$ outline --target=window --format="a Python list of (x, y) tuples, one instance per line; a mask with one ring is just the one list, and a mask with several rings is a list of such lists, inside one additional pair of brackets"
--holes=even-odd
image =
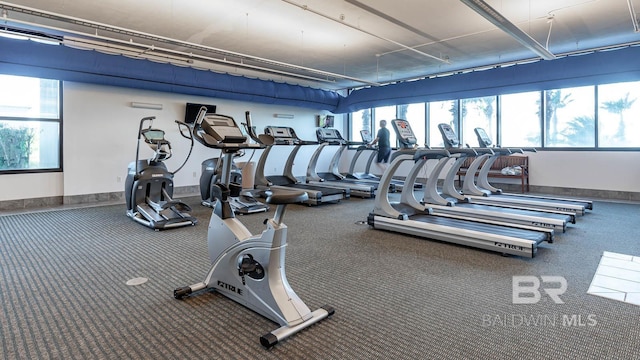
[[(363, 141), (360, 131), (365, 130), (372, 131), (371, 122), (371, 109), (365, 109), (357, 112), (351, 113), (350, 130), (350, 137), (352, 141)], [(373, 138), (375, 136), (372, 134)]]
[(468, 144), (474, 147), (479, 145), (475, 134), (474, 129), (478, 127), (483, 128), (492, 139), (497, 139), (497, 98), (493, 96), (486, 97), (463, 99), (461, 102), (462, 116), (461, 114), (462, 125), (461, 144)]
[(428, 143), (430, 147), (444, 147), (444, 142), (441, 134), (438, 128), (438, 124), (442, 123), (446, 123), (452, 126), (452, 127), (457, 134), (459, 130), (457, 127), (458, 111), (458, 100), (446, 100), (448, 101), (430, 102), (429, 105), (429, 141)]
[[(501, 123), (500, 145), (507, 147), (537, 147), (541, 146), (541, 92), (527, 92), (525, 93), (520, 93), (504, 95), (500, 96), (500, 125)], [(493, 142), (497, 144), (498, 140), (493, 138)]]
[(586, 87), (567, 88), (544, 91), (545, 103), (545, 146), (550, 147), (595, 147), (595, 90), (594, 86), (584, 86)]
[(0, 172), (11, 173), (26, 171), (57, 170), (61, 169), (61, 113), (60, 109), (61, 89), (59, 81), (6, 75), (0, 75), (0, 130)]
[[(425, 136), (429, 147), (443, 147), (443, 141), (438, 127), (439, 123), (448, 123), (459, 135), (461, 144), (474, 146), (478, 144), (474, 129), (479, 126), (486, 131), (496, 145), (508, 147), (587, 148), (640, 148), (640, 122), (634, 120), (640, 116), (640, 81), (587, 86), (518, 93), (495, 96), (451, 100), (382, 107), (360, 111), (352, 115), (352, 130), (366, 125), (371, 127), (374, 137), (378, 127), (379, 120), (399, 118), (409, 121), (417, 137), (419, 146), (423, 145)], [(395, 134), (392, 130), (392, 146), (395, 142)]]
[(627, 83), (621, 83), (598, 86), (598, 146), (603, 147), (640, 147), (640, 137), (636, 134), (640, 134), (640, 124), (637, 120), (640, 116), (640, 102), (636, 101), (640, 97), (639, 82), (631, 82)]
[(423, 147), (425, 143), (425, 127), (426, 123), (425, 118), (425, 103), (415, 103), (417, 104), (398, 105), (398, 118), (406, 120), (410, 123), (412, 129), (417, 140), (417, 144), (419, 147)]

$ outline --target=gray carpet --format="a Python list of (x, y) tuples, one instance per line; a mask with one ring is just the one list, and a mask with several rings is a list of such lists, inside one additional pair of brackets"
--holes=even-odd
[[(604, 250), (640, 256), (640, 207), (636, 204), (597, 202), (594, 211), (581, 218), (552, 244), (543, 244), (535, 258), (504, 257), (495, 253), (370, 229), (362, 223), (373, 206), (373, 200), (351, 199), (336, 205), (312, 207), (291, 205), (284, 222), (289, 226), (289, 246), (287, 252), (287, 275), (291, 285), (312, 310), (328, 303), (336, 309), (336, 314), (266, 351), (258, 342), (259, 337), (279, 326), (212, 291), (180, 301), (171, 297), (174, 288), (201, 281), (209, 268), (206, 239), (209, 210), (197, 204), (197, 199), (188, 198), (200, 222), (197, 226), (156, 232), (128, 219), (123, 205), (117, 205), (0, 216), (0, 332), (1, 359), (321, 359), (626, 359), (639, 358), (640, 307), (585, 294)], [(538, 304), (512, 305), (512, 279), (513, 275), (564, 276), (569, 288), (561, 297), (565, 304), (556, 304), (544, 294)], [(240, 217), (251, 231), (261, 231), (266, 213)], [(147, 284), (127, 287), (125, 281), (137, 277), (149, 277)]]

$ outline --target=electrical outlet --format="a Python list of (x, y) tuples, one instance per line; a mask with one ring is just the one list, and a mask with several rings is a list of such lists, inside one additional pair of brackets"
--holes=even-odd
[(197, 176), (197, 174), (194, 170), (193, 174), (193, 178), (196, 178)]
[(117, 183), (121, 183), (122, 179), (120, 176), (117, 176), (116, 179)]

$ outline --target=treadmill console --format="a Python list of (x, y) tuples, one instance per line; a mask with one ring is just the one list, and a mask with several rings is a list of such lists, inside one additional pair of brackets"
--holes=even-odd
[(273, 137), (274, 139), (274, 143), (278, 145), (294, 145), (298, 144), (301, 140), (297, 136), (293, 128), (289, 127), (266, 126), (264, 130), (264, 133)]
[(391, 123), (396, 133), (401, 148), (412, 148), (417, 144), (417, 139), (414, 134), (408, 121), (400, 119), (392, 119)]
[(492, 143), (491, 139), (483, 128), (475, 128), (474, 131), (476, 134), (478, 141), (480, 147), (491, 147)]
[(322, 143), (339, 144), (343, 144), (345, 141), (338, 130), (333, 128), (318, 128), (316, 131), (316, 135), (318, 142)]
[(445, 123), (440, 123), (438, 127), (440, 131), (446, 148), (457, 148), (461, 145), (460, 144), (454, 131), (450, 125)]
[(360, 133), (361, 137), (363, 142), (367, 144), (371, 143), (373, 141), (373, 137), (370, 131), (368, 130), (361, 130)]

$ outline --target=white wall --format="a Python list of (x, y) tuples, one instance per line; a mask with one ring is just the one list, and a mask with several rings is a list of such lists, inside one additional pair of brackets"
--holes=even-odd
[[(583, 189), (634, 192), (640, 192), (640, 152), (634, 151), (541, 151), (536, 153), (528, 153), (530, 170), (530, 184), (539, 186), (572, 188)], [(351, 150), (345, 153), (341, 161), (341, 169), (347, 170), (356, 151)], [(363, 171), (366, 161), (363, 154), (358, 160), (355, 171)], [(436, 161), (429, 161), (426, 168), (420, 176), (428, 176)], [(412, 164), (406, 163), (398, 170), (398, 175), (406, 174)], [(376, 169), (375, 159), (371, 169), (374, 174), (381, 174)], [(449, 166), (454, 162), (450, 161)]]
[[(143, 117), (155, 116), (154, 127), (165, 130), (167, 139), (171, 142), (174, 156), (165, 163), (171, 172), (181, 164), (189, 150), (190, 142), (179, 134), (177, 125), (174, 120), (184, 120), (185, 104), (189, 102), (217, 105), (217, 113), (233, 116), (238, 123), (245, 121), (245, 111), (251, 111), (253, 123), (260, 132), (267, 125), (292, 126), (303, 140), (315, 140), (316, 115), (327, 113), (303, 108), (257, 104), (210, 98), (77, 83), (64, 82), (63, 92), (63, 173), (20, 174), (0, 176), (0, 201), (55, 196), (66, 196), (123, 191), (128, 164), (135, 159), (137, 134), (140, 121)], [(218, 151), (207, 148), (196, 142), (190, 159), (183, 169), (175, 175), (174, 182), (176, 187), (198, 185), (201, 163), (205, 159), (218, 156)], [(162, 104), (163, 110), (131, 108), (131, 102)], [(267, 161), (280, 174), (286, 160), (284, 156)], [(146, 144), (141, 143), (140, 159), (148, 158), (152, 153)], [(295, 119), (274, 118), (273, 113), (295, 114)], [(293, 173), (304, 175), (307, 168), (301, 169), (297, 163)], [(301, 151), (299, 160), (307, 159), (311, 155)], [(341, 117), (337, 116), (336, 126), (343, 127)], [(251, 160), (257, 161), (260, 151)]]
[(530, 181), (532, 185), (586, 189), (640, 192), (640, 152), (634, 151), (541, 151), (536, 153), (528, 153), (530, 166)]
[(0, 175), (0, 201), (7, 200), (12, 200), (61, 196), (63, 195), (63, 189), (64, 181), (62, 173), (33, 173), (31, 174), (14, 174)]

